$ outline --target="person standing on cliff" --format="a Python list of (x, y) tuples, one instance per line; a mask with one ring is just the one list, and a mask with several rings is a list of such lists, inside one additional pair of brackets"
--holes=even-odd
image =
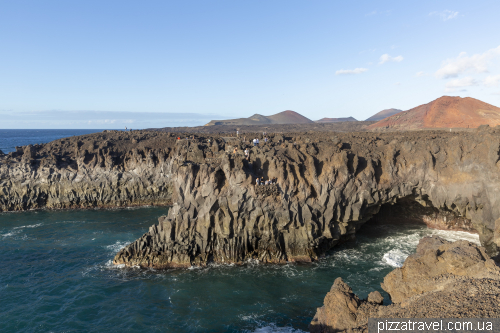
[(246, 160), (249, 160), (249, 150), (247, 147), (244, 151), (245, 156)]

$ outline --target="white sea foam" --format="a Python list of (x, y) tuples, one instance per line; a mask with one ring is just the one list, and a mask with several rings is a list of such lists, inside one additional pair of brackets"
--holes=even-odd
[(265, 326), (260, 327), (251, 332), (256, 333), (272, 333), (276, 332), (283, 333), (306, 333), (306, 331), (305, 331), (291, 327), (278, 327), (276, 324), (272, 323)]
[(480, 245), (479, 235), (461, 231), (452, 231), (429, 229), (424, 229), (423, 232), (416, 232), (411, 234), (391, 237), (387, 237), (383, 242), (389, 243), (391, 248), (389, 251), (385, 252), (382, 258), (382, 262), (394, 267), (401, 267), (408, 256), (413, 253), (421, 238), (425, 236), (438, 236), (450, 241), (465, 240)]
[(382, 260), (389, 265), (395, 267), (402, 267), (403, 264), (408, 255), (407, 253), (403, 253), (401, 250), (397, 249), (393, 249), (383, 255), (383, 259)]
[(28, 228), (35, 228), (43, 225), (43, 223), (38, 223), (38, 224), (23, 226), (18, 227), (14, 227), (13, 230)]
[(252, 313), (248, 315), (241, 315), (239, 316), (241, 319), (246, 321), (250, 320), (254, 320), (258, 319), (258, 318), (263, 316), (263, 314), (256, 314)]
[(18, 234), (21, 231), (19, 230), (17, 231), (12, 231), (5, 234), (0, 235), (5, 238), (10, 237), (11, 237)]
[(123, 248), (133, 242), (129, 241), (116, 241), (115, 243), (104, 247), (109, 250), (114, 254), (115, 254)]
[(479, 236), (478, 234), (475, 234), (462, 231), (455, 231), (437, 230), (433, 230), (431, 234), (431, 235), (435, 235), (451, 241), (464, 240), (480, 245)]

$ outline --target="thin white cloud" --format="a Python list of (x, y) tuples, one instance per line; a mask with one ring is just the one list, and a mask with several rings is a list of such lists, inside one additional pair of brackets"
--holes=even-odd
[(476, 54), (471, 56), (467, 56), (465, 52), (461, 52), (457, 58), (453, 58), (445, 60), (442, 65), (440, 69), (435, 73), (436, 77), (441, 78), (450, 78), (457, 77), (458, 75), (468, 71), (483, 73), (488, 71), (488, 64), (494, 59), (500, 57), (500, 46), (489, 50), (481, 54)]
[(489, 86), (498, 86), (500, 83), (500, 75), (491, 75), (487, 77), (486, 77), (484, 81), (484, 85)]
[(335, 74), (338, 75), (343, 75), (356, 74), (360, 74), (369, 70), (366, 68), (356, 68), (352, 70), (347, 70), (341, 69), (343, 70), (337, 70)]
[(392, 57), (388, 54), (384, 54), (380, 57), (379, 62), (379, 64), (383, 64), (387, 62), (401, 62), (404, 58), (401, 56)]
[(377, 14), (377, 13), (376, 9), (375, 11), (373, 11), (369, 13), (365, 14), (365, 16), (372, 16)]
[(465, 78), (457, 79), (453, 80), (446, 83), (445, 90), (446, 92), (450, 92), (463, 89), (463, 88), (478, 85), (478, 83), (474, 78), (470, 77), (463, 77)]
[(421, 71), (420, 71), (416, 73), (416, 77), (420, 77), (427, 76), (427, 74), (425, 72)]
[(447, 10), (443, 10), (445, 11), (437, 12), (437, 11), (429, 13), (429, 16), (438, 16), (440, 17), (442, 21), (447, 21), (458, 17), (459, 12), (455, 11)]

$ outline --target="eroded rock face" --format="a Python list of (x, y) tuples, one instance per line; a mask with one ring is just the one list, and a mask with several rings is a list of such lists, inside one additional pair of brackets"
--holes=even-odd
[(322, 307), (318, 308), (315, 316), (310, 325), (310, 331), (315, 333), (338, 332), (367, 332), (368, 318), (498, 318), (500, 314), (500, 307), (498, 307), (498, 295), (500, 295), (500, 269), (493, 260), (486, 256), (485, 249), (465, 241), (450, 242), (438, 237), (425, 237), (419, 243), (416, 254), (409, 256), (402, 267), (391, 272), (384, 279), (382, 286), (389, 294), (394, 304), (386, 306), (381, 305), (381, 294), (370, 293), (366, 301), (352, 293), (352, 289), (339, 278), (335, 282), (331, 290), (326, 296)]
[[(457, 133), (427, 131), (399, 133), (292, 133), (268, 134), (269, 142), (264, 144), (262, 133), (241, 133), (239, 138), (221, 134), (200, 135), (146, 131), (122, 132), (114, 131), (58, 140), (49, 144), (20, 147), (14, 152), (0, 158), (0, 211), (45, 208), (111, 207), (137, 205), (173, 204), (167, 216), (136, 242), (121, 251), (115, 258), (115, 263), (148, 267), (163, 267), (201, 265), (214, 261), (239, 263), (251, 258), (273, 263), (314, 260), (339, 243), (352, 238), (363, 223), (388, 207), (391, 216), (398, 206), (404, 217), (436, 224), (445, 221), (455, 221), (444, 226), (478, 232), (489, 255), (497, 255), (500, 244), (500, 193), (499, 169), (500, 135), (498, 129), (484, 129), (480, 131)], [(278, 184), (267, 187), (255, 186), (255, 177), (278, 178)], [(260, 136), (261, 146), (252, 148), (249, 140)], [(250, 159), (246, 160), (243, 154), (244, 148), (250, 148)]]
[(443, 289), (448, 284), (457, 280), (457, 277), (463, 277), (479, 279), (500, 279), (500, 269), (486, 253), (484, 249), (466, 241), (449, 242), (438, 237), (426, 237), (419, 242), (417, 253), (410, 256), (406, 259), (403, 267), (395, 269), (384, 278), (382, 288), (391, 295), (393, 303), (400, 303), (409, 298), (430, 291)]
[[(394, 205), (404, 208), (402, 216), (441, 225), (445, 229), (477, 231), (490, 256), (498, 253), (498, 229), (496, 220), (500, 217), (499, 157), (500, 138), (496, 130), (472, 133), (418, 132), (391, 134), (374, 134), (370, 133), (315, 135), (301, 133), (272, 137), (268, 144), (252, 148), (248, 162), (241, 153), (233, 154), (233, 147), (238, 147), (240, 152), (250, 146), (235, 138), (223, 142), (216, 140), (212, 145), (190, 144), (171, 163), (174, 207), (146, 234), (116, 255), (114, 263), (149, 267), (174, 267), (206, 264), (210, 262), (241, 263), (250, 258), (272, 263), (315, 260), (338, 243), (352, 238), (361, 225), (378, 213), (382, 206)], [(278, 178), (278, 185), (271, 191), (255, 185), (255, 177)]]
[(12, 211), (44, 208), (57, 209), (72, 208), (115, 207), (141, 205), (164, 205), (171, 204), (172, 189), (170, 185), (170, 156), (175, 146), (175, 138), (169, 135), (137, 131), (132, 132), (104, 131), (106, 132), (57, 140), (47, 144), (16, 147), (16, 151), (0, 157), (0, 211)]

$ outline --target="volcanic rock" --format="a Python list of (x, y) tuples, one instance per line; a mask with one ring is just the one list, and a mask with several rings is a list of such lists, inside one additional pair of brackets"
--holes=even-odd
[(379, 301), (383, 297), (370, 293), (367, 300), (362, 300), (352, 292), (351, 288), (338, 277), (335, 281), (330, 292), (326, 295), (323, 306), (318, 308), (315, 316), (310, 325), (310, 331), (315, 333), (338, 332), (367, 332), (368, 318), (498, 318), (500, 314), (497, 298), (500, 292), (500, 269), (493, 260), (487, 257), (484, 249), (466, 241), (449, 242), (438, 237), (425, 237), (419, 243), (416, 254), (409, 256), (402, 267), (391, 272), (384, 279), (382, 286), (390, 295), (393, 304), (384, 307)]
[(495, 126), (500, 125), (500, 108), (470, 97), (463, 98), (457, 97), (443, 96), (429, 103), (414, 108), (410, 110), (398, 113), (369, 126), (368, 129), (375, 130), (409, 130), (427, 128), (476, 128), (481, 125)]
[(449, 242), (438, 237), (426, 237), (419, 242), (417, 253), (408, 257), (402, 267), (394, 270), (385, 277), (382, 288), (390, 294), (393, 302), (400, 303), (413, 296), (435, 290), (443, 289), (448, 284), (455, 281), (459, 277), (464, 277), (480, 279), (500, 279), (500, 269), (486, 253), (484, 249), (466, 241)]
[[(316, 260), (334, 246), (353, 238), (363, 223), (384, 214), (422, 222), (462, 221), (449, 226), (460, 226), (477, 232), (489, 255), (497, 255), (500, 244), (500, 134), (497, 129), (485, 128), (479, 131), (456, 133), (439, 131), (388, 133), (293, 132), (281, 133), (268, 131), (269, 141), (254, 148), (250, 140), (255, 137), (262, 137), (262, 133), (250, 132), (237, 137), (224, 133), (199, 134), (152, 131), (111, 131), (57, 140), (49, 144), (18, 147), (16, 151), (0, 158), (0, 211), (52, 208), (120, 207), (138, 205), (173, 205), (168, 214), (139, 239), (120, 251), (115, 258), (115, 263), (160, 268), (197, 265), (205, 265), (211, 262), (240, 263), (250, 259), (273, 263)], [(277, 185), (267, 186), (254, 186), (256, 177), (278, 178)], [(250, 151), (250, 158), (246, 159), (242, 152), (247, 147)], [(312, 124), (321, 128), (332, 124)]]
[[(363, 223), (387, 209), (401, 218), (411, 218), (418, 221), (447, 219), (451, 216), (462, 219), (466, 227), (477, 232), (489, 255), (497, 255), (500, 238), (498, 227), (500, 215), (500, 180), (498, 170), (500, 166), (500, 138), (495, 129), (471, 133), (428, 132), (375, 134), (369, 133), (319, 135), (299, 133), (292, 136), (272, 135), (269, 142), (261, 146), (253, 147), (237, 138), (214, 142), (211, 149), (206, 143), (188, 143), (171, 162), (172, 210), (139, 239), (120, 251), (114, 259), (115, 264), (138, 265), (144, 267), (164, 268), (207, 264), (211, 262), (242, 263), (250, 259), (273, 263), (315, 260), (337, 244), (353, 238)], [(278, 178), (275, 192), (261, 193), (262, 186), (254, 186), (256, 177)], [(249, 161), (240, 153), (232, 154), (234, 146), (251, 149)]]

